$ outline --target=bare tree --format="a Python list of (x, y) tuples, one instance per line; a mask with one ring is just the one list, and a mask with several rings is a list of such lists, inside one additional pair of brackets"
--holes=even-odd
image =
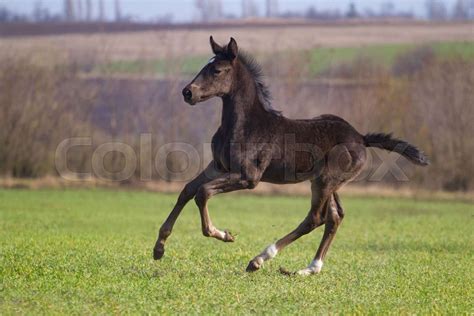
[(221, 0), (196, 0), (195, 3), (196, 8), (199, 10), (200, 14), (200, 20), (204, 22), (214, 21), (222, 18), (223, 15), (222, 10), (222, 5)]
[(389, 1), (382, 3), (380, 9), (380, 15), (385, 17), (389, 17), (394, 15), (395, 13), (395, 6), (392, 1)]
[(470, 4), (471, 6), (474, 2), (474, 1), (466, 0), (457, 0), (455, 4), (454, 3), (453, 14), (453, 19), (458, 20), (467, 20), (471, 18), (472, 18), (470, 10)]
[(82, 0), (76, 0), (77, 6), (77, 10), (76, 19), (79, 21), (83, 21), (84, 19), (83, 5)]
[(47, 21), (51, 19), (51, 15), (47, 8), (44, 7), (42, 2), (41, 0), (37, 0), (34, 5), (32, 17), (35, 22), (40, 22)]
[(196, 8), (200, 11), (200, 20), (204, 22), (207, 22), (208, 20), (208, 13), (206, 9), (206, 0), (196, 0), (195, 3)]
[(269, 17), (273, 17), (278, 16), (278, 0), (267, 0), (266, 3), (266, 16)]
[(92, 19), (92, 4), (91, 0), (86, 0), (85, 5), (85, 13), (86, 21), (90, 22)]
[(258, 8), (254, 0), (242, 0), (242, 16), (243, 18), (254, 17), (258, 16)]
[(346, 17), (349, 18), (355, 18), (359, 16), (355, 3), (351, 2), (349, 5), (348, 12), (347, 10)]
[(73, 0), (64, 0), (64, 17), (67, 22), (71, 22), (75, 20), (75, 12), (74, 7)]
[(104, 22), (105, 20), (105, 11), (104, 2), (103, 0), (99, 0), (99, 13), (98, 18), (100, 22)]
[(442, 0), (427, 0), (426, 4), (427, 14), (428, 19), (433, 20), (446, 20), (447, 16), (447, 10), (445, 4)]
[(120, 22), (122, 20), (121, 7), (120, 0), (115, 0), (115, 20), (116, 22)]
[(221, 0), (208, 0), (211, 20), (217, 20), (221, 19), (223, 15), (222, 8), (222, 4)]

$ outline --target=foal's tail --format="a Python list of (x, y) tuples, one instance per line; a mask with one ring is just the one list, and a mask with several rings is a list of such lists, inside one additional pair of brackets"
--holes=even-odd
[(413, 163), (418, 165), (425, 166), (429, 164), (429, 160), (423, 152), (416, 147), (402, 140), (394, 138), (393, 139), (391, 134), (377, 133), (370, 133), (364, 136), (363, 136), (365, 147), (374, 147), (396, 152), (400, 154), (409, 160)]

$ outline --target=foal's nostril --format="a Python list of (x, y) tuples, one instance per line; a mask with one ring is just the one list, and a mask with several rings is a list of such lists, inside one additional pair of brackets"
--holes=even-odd
[(182, 92), (182, 93), (184, 97), (184, 98), (188, 100), (192, 98), (192, 93), (190, 89), (186, 88), (184, 88)]

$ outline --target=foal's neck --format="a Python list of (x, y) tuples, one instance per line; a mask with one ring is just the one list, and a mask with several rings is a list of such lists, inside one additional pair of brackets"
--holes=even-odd
[(266, 113), (259, 99), (255, 81), (249, 72), (241, 62), (238, 62), (234, 79), (234, 84), (231, 93), (223, 97), (223, 106), (221, 126), (226, 129), (233, 129), (241, 127), (245, 121), (256, 120), (261, 120)]

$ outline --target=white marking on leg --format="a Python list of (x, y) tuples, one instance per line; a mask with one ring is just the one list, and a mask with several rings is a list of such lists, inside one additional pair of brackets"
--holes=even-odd
[(314, 259), (308, 266), (308, 267), (297, 272), (297, 274), (305, 276), (319, 273), (321, 270), (323, 265), (323, 261), (319, 259)]
[(264, 262), (268, 260), (272, 259), (277, 255), (278, 251), (278, 250), (275, 244), (273, 244), (265, 248), (265, 249), (262, 253), (253, 259), (258, 265), (258, 267), (261, 267)]
[(225, 240), (226, 235), (225, 232), (222, 231), (218, 229), (215, 229), (215, 233), (217, 234), (219, 239), (224, 240)]
[(264, 261), (272, 259), (277, 255), (278, 251), (275, 244), (272, 244), (265, 249), (260, 256), (264, 259)]
[(315, 259), (317, 260), (313, 260), (309, 266), (309, 268), (313, 269), (316, 272), (314, 273), (319, 273), (321, 270), (323, 266), (323, 261), (319, 259)]

